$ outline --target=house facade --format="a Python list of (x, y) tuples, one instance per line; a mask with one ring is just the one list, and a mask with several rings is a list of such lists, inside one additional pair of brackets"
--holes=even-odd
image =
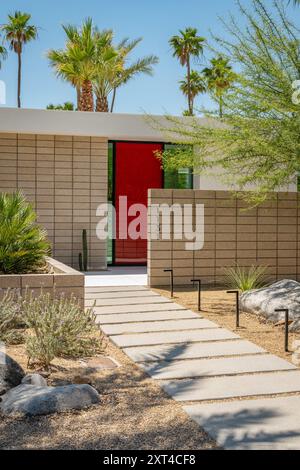
[[(106, 269), (107, 265), (147, 265), (147, 239), (129, 239), (122, 237), (117, 228), (115, 240), (100, 240), (95, 230), (100, 219), (96, 209), (109, 202), (115, 207), (117, 217), (121, 212), (120, 205), (120, 197), (126, 197), (128, 206), (139, 204), (148, 205), (148, 189), (165, 190), (225, 191), (229, 189), (221, 183), (217, 177), (194, 176), (189, 169), (183, 169), (177, 172), (163, 172), (160, 162), (156, 154), (170, 145), (168, 138), (150, 124), (148, 119), (141, 115), (72, 112), (41, 110), (2, 108), (0, 112), (0, 191), (10, 192), (21, 189), (32, 203), (37, 212), (39, 223), (47, 229), (53, 250), (52, 256), (66, 264), (78, 269), (78, 257), (82, 249), (82, 231), (87, 229), (89, 254), (89, 269), (95, 271)], [(284, 191), (295, 192), (297, 187), (292, 185)], [(126, 224), (130, 224), (130, 216), (126, 219)]]

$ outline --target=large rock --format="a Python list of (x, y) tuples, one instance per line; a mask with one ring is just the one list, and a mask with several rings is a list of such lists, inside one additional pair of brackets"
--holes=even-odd
[(0, 350), (0, 395), (4, 394), (13, 387), (18, 386), (21, 382), (24, 376), (24, 372), (20, 365), (9, 356)]
[(2, 398), (0, 405), (1, 412), (6, 415), (17, 415), (30, 416), (45, 415), (54, 413), (58, 413), (70, 410), (80, 410), (91, 406), (100, 402), (100, 397), (97, 391), (92, 387), (88, 385), (73, 385), (58, 387), (37, 387), (33, 385), (22, 384), (8, 392)]
[(29, 374), (25, 376), (22, 380), (21, 384), (32, 385), (42, 387), (47, 387), (47, 383), (46, 379), (39, 374), (35, 373), (33, 374)]
[(284, 313), (274, 312), (278, 309), (289, 309), (290, 319), (294, 321), (291, 326), (291, 331), (300, 331), (300, 285), (298, 282), (291, 280), (282, 280), (268, 287), (243, 293), (241, 297), (241, 307), (243, 311), (264, 316), (266, 319), (275, 323), (284, 319)]

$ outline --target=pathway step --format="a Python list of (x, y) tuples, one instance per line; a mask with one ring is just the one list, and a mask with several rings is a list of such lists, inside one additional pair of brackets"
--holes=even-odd
[(166, 321), (144, 322), (142, 320), (138, 323), (132, 323), (112, 325), (101, 325), (101, 328), (105, 334), (110, 335), (114, 335), (136, 333), (143, 333), (161, 331), (167, 332), (174, 331), (181, 331), (198, 329), (202, 329), (219, 328), (219, 326), (214, 323), (210, 321), (198, 318), (199, 319), (192, 319), (178, 320)]
[(161, 304), (137, 305), (121, 305), (117, 307), (113, 306), (94, 307), (94, 310), (97, 315), (104, 314), (112, 314), (135, 313), (156, 312), (184, 311), (188, 311), (184, 309), (179, 305), (174, 303), (169, 302)]
[(251, 400), (244, 400), (226, 403), (205, 404), (185, 406), (184, 409), (190, 417), (207, 431), (218, 443), (222, 447), (228, 450), (299, 450), (300, 446), (300, 396), (293, 397), (284, 397), (267, 399)]
[(177, 332), (168, 332), (146, 333), (127, 335), (120, 335), (112, 337), (112, 340), (118, 347), (125, 347), (151, 345), (174, 344), (207, 341), (214, 341), (239, 338), (237, 335), (225, 329), (219, 328), (214, 329), (200, 330)]
[(161, 360), (170, 361), (184, 359), (197, 359), (222, 356), (229, 356), (251, 354), (265, 353), (265, 350), (250, 342), (241, 340), (239, 341), (224, 341), (199, 343), (179, 344), (175, 347), (172, 345), (148, 346), (131, 348), (125, 348), (124, 351), (134, 362), (153, 362)]
[(215, 400), (268, 395), (297, 392), (300, 392), (300, 371), (291, 371), (279, 373), (272, 373), (253, 375), (223, 377), (217, 378), (207, 378), (160, 382), (162, 387), (173, 399), (180, 402), (189, 401)]
[(181, 311), (175, 311), (171, 312), (167, 311), (163, 312), (147, 312), (123, 314), (119, 313), (115, 314), (105, 314), (97, 315), (97, 323), (100, 323), (101, 325), (108, 324), (132, 323), (141, 321), (146, 322), (159, 321), (163, 321), (181, 319), (196, 319), (203, 318), (197, 314), (190, 311), (183, 310)]
[(142, 292), (144, 291), (149, 292), (149, 289), (145, 287), (141, 286), (121, 286), (117, 287), (113, 286), (104, 286), (94, 287), (86, 286), (85, 289), (86, 293), (94, 293), (115, 292)]
[(165, 299), (160, 296), (152, 295), (154, 296), (150, 296), (143, 298), (144, 297), (122, 298), (118, 298), (98, 299), (100, 298), (92, 299), (88, 299), (84, 302), (86, 306), (93, 306), (96, 301), (96, 306), (113, 306), (136, 305), (141, 305), (148, 304), (152, 305), (156, 303), (157, 304), (166, 304), (171, 302), (167, 299)]
[(147, 291), (130, 291), (128, 292), (106, 292), (90, 293), (86, 293), (85, 298), (88, 299), (101, 299), (105, 300), (110, 299), (124, 299), (133, 298), (147, 298), (160, 297), (159, 294), (153, 293), (151, 293)]
[(252, 373), (261, 372), (285, 370), (295, 370), (296, 367), (284, 360), (272, 355), (264, 354), (266, 355), (256, 355), (244, 357), (225, 358), (198, 360), (175, 361), (170, 363), (166, 362), (148, 364), (140, 363), (141, 367), (152, 377), (157, 380), (172, 379), (178, 379), (198, 377), (206, 377)]

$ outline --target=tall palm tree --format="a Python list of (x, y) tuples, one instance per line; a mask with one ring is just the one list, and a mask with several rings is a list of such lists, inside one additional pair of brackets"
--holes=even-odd
[(236, 74), (233, 72), (232, 68), (229, 63), (229, 60), (220, 55), (217, 57), (210, 60), (211, 66), (204, 69), (203, 72), (205, 78), (207, 82), (207, 88), (211, 93), (214, 98), (218, 101), (219, 107), (219, 116), (223, 117), (224, 94), (228, 91), (233, 84), (236, 78)]
[(102, 58), (103, 51), (100, 51), (100, 55), (98, 63), (98, 72), (94, 87), (97, 98), (96, 111), (109, 112), (109, 95), (112, 94), (110, 112), (113, 112), (116, 96), (117, 89), (125, 84), (136, 76), (143, 73), (149, 75), (153, 75), (153, 65), (158, 64), (158, 58), (153, 55), (146, 56), (130, 64), (128, 64), (130, 52), (141, 42), (141, 38), (131, 41), (126, 38), (121, 43), (116, 46), (113, 46), (112, 42), (113, 37), (110, 38), (110, 47), (115, 51), (115, 57), (104, 65)]
[(188, 83), (187, 77), (186, 79), (179, 82), (180, 84), (180, 88), (184, 95), (187, 96), (190, 92), (191, 102), (191, 110), (187, 110), (189, 112), (184, 114), (193, 115), (194, 113), (194, 101), (195, 99), (198, 95), (206, 92), (206, 84), (205, 77), (198, 72), (193, 70), (192, 69), (190, 76), (190, 83)]
[(17, 10), (14, 14), (8, 15), (8, 23), (3, 25), (1, 28), (4, 33), (6, 41), (9, 43), (11, 49), (17, 54), (18, 58), (18, 89), (17, 93), (18, 103), (18, 108), (21, 108), (21, 90), (22, 68), (22, 56), (24, 45), (33, 40), (37, 39), (37, 27), (33, 25), (29, 24), (32, 15), (18, 11)]
[(188, 108), (190, 115), (193, 113), (192, 104), (191, 77), (191, 57), (198, 58), (203, 54), (205, 38), (198, 36), (196, 28), (189, 27), (184, 30), (180, 30), (180, 34), (172, 37), (169, 42), (173, 50), (173, 56), (178, 58), (182, 66), (186, 66), (187, 70), (187, 86)]

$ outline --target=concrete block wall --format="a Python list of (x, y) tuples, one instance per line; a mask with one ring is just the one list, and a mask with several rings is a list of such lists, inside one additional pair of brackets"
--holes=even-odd
[[(204, 204), (205, 217), (204, 222), (205, 241), (203, 250), (197, 251), (186, 251), (185, 246), (186, 241), (175, 241), (173, 236), (174, 224), (172, 228), (172, 236), (170, 241), (157, 241), (149, 240), (148, 247), (148, 265), (149, 285), (153, 287), (169, 285), (169, 274), (164, 274), (163, 269), (174, 268), (174, 281), (176, 285), (191, 285), (191, 278), (201, 278), (205, 284), (217, 285), (224, 283), (224, 268), (238, 264), (243, 267), (249, 267), (254, 264), (268, 266), (268, 274), (271, 280), (277, 280), (287, 278), (300, 280), (300, 197), (298, 193), (277, 193), (258, 208), (246, 210), (244, 201), (234, 199), (230, 193), (221, 191), (181, 190), (150, 190), (149, 195), (149, 207), (158, 204)], [(149, 232), (153, 226), (150, 211), (148, 228)], [(165, 231), (162, 225), (160, 232)]]
[(52, 256), (62, 262), (77, 269), (78, 265), (78, 255), (82, 248), (81, 238), (83, 229), (87, 229), (89, 246), (89, 269), (94, 270), (104, 268), (106, 264), (106, 243), (97, 239), (96, 234), (96, 209), (99, 204), (107, 202), (107, 160), (108, 144), (106, 139), (96, 137), (52, 135), (8, 134), (0, 133), (0, 192), (12, 192), (18, 189), (22, 189), (28, 199), (33, 203), (38, 215), (38, 222), (47, 229), (49, 238), (53, 248)]

